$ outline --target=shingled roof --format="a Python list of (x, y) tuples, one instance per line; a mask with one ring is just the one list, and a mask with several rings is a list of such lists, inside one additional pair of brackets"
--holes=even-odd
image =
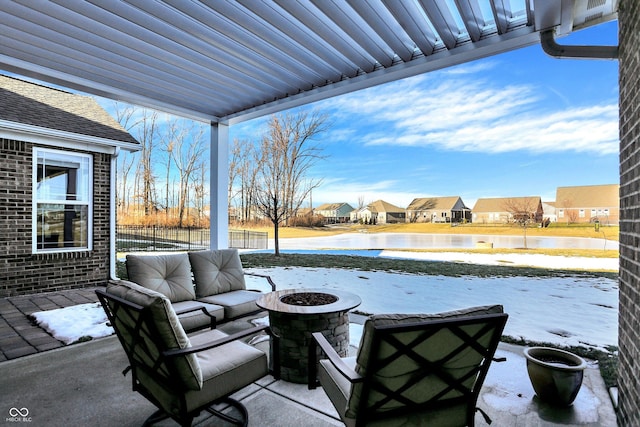
[(378, 200), (369, 204), (367, 207), (370, 211), (375, 212), (387, 212), (391, 213), (396, 212), (405, 212), (405, 209), (399, 207), (389, 203), (382, 200)]
[(429, 210), (452, 210), (455, 206), (457, 202), (462, 199), (458, 196), (450, 196), (446, 197), (415, 198), (410, 204), (406, 209), (412, 211)]
[(516, 203), (522, 206), (529, 206), (535, 209), (541, 202), (541, 198), (538, 196), (532, 196), (528, 197), (518, 197), (496, 198), (478, 198), (472, 210), (474, 213), (485, 212), (508, 212), (507, 204), (511, 203)]
[(556, 194), (556, 206), (560, 208), (584, 208), (599, 207), (604, 208), (615, 207), (619, 207), (619, 184), (608, 184), (606, 185), (574, 186), (568, 187), (558, 187)]
[(79, 95), (6, 76), (0, 75), (0, 120), (8, 121), (83, 135), (132, 144), (140, 144), (128, 132), (91, 97)]

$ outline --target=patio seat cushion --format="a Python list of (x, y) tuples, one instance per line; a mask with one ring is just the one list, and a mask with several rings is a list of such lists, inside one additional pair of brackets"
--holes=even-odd
[[(503, 313), (503, 308), (500, 304), (467, 308), (459, 310), (433, 314), (384, 314), (371, 316), (365, 322), (355, 367), (355, 371), (365, 377), (368, 363), (371, 352), (375, 326), (395, 325), (416, 323), (432, 320), (444, 320), (472, 316)], [(401, 359), (376, 372), (375, 376), (383, 385), (388, 384), (390, 388), (394, 390), (394, 382), (405, 383), (407, 378), (415, 370), (421, 368), (417, 363), (406, 356)], [(452, 343), (456, 343), (460, 339), (450, 332), (441, 332), (436, 341), (430, 340), (429, 348), (420, 349), (418, 345), (417, 351), (431, 360), (438, 360), (450, 352)], [(455, 377), (459, 371), (466, 371), (467, 367), (477, 365), (482, 356), (472, 350), (458, 355), (447, 363), (447, 370), (449, 374)], [(426, 381), (412, 386), (411, 397), (419, 401), (427, 401), (441, 390), (441, 384), (437, 381)], [(346, 417), (355, 417), (362, 390), (362, 383), (355, 384), (347, 406)], [(421, 332), (410, 332), (404, 331), (395, 335), (400, 342), (409, 343)], [(396, 350), (387, 344), (386, 348), (382, 347), (376, 357), (380, 359), (393, 354)], [(390, 410), (398, 406), (397, 402), (391, 401), (383, 408)], [(374, 400), (379, 397), (373, 390), (369, 396), (369, 400)], [(472, 377), (466, 381), (472, 385), (476, 378)], [(449, 416), (456, 416), (457, 412), (453, 410)], [(462, 420), (464, 424), (464, 410), (462, 410)], [(440, 341), (441, 345), (433, 344)]]
[[(191, 347), (191, 343), (182, 326), (168, 298), (164, 295), (131, 282), (122, 280), (111, 280), (107, 287), (107, 292), (148, 309), (151, 317), (151, 321), (155, 324), (160, 341), (166, 350), (173, 349), (182, 349)], [(186, 390), (201, 390), (203, 383), (203, 375), (197, 357), (193, 354), (171, 358), (172, 365), (178, 374), (179, 381)], [(157, 339), (158, 337), (149, 337), (149, 335), (142, 334), (136, 337), (128, 336), (124, 337), (125, 340), (132, 342), (134, 348), (154, 348), (155, 344), (151, 338)], [(156, 380), (152, 378), (147, 386), (157, 388)], [(128, 328), (118, 328), (118, 330), (127, 332)], [(139, 356), (146, 360), (146, 356), (141, 352)], [(148, 340), (148, 343), (139, 342), (139, 340)], [(135, 319), (128, 318), (133, 323)], [(139, 377), (143, 381), (144, 375)]]
[(259, 292), (244, 290), (237, 290), (201, 298), (198, 300), (209, 304), (213, 304), (224, 307), (224, 315), (226, 319), (231, 319), (244, 316), (250, 313), (260, 310), (255, 301), (263, 294)]
[(160, 293), (164, 295), (173, 303), (195, 299), (195, 292), (192, 279), (191, 268), (189, 262), (189, 256), (185, 253), (147, 256), (139, 255), (127, 255), (126, 266), (129, 280), (144, 287)]
[[(425, 414), (419, 412), (407, 414), (404, 419), (396, 417), (392, 421), (388, 419), (375, 420), (367, 423), (367, 426), (378, 426), (382, 427), (397, 426), (458, 426), (465, 425), (466, 420), (465, 415), (465, 405), (461, 404), (438, 410), (432, 410)], [(346, 415), (348, 401), (352, 385), (338, 370), (328, 359), (319, 360), (318, 378), (322, 385), (325, 392), (334, 406), (338, 411), (340, 417), (347, 427), (353, 427), (357, 424), (355, 419)], [(341, 358), (349, 368), (355, 369), (356, 361), (356, 357)]]
[(240, 258), (237, 249), (222, 249), (220, 250), (210, 250), (191, 252), (188, 254), (195, 281), (196, 293), (196, 298), (199, 299), (228, 292), (246, 289), (244, 274)]
[[(197, 358), (202, 371), (203, 381), (202, 391), (187, 392), (186, 396), (187, 410), (192, 410), (203, 405), (212, 400), (229, 394), (244, 387), (244, 385), (256, 381), (268, 374), (268, 366), (267, 357), (264, 352), (241, 341), (234, 341), (218, 347), (197, 353)], [(208, 344), (218, 338), (226, 336), (224, 332), (213, 330), (190, 336), (192, 345)]]
[[(172, 303), (174, 309), (178, 316), (183, 328), (187, 331), (191, 331), (205, 327), (208, 327), (211, 323), (211, 318), (202, 312), (199, 308), (205, 308), (209, 314), (215, 317), (216, 322), (220, 322), (224, 319), (225, 311), (222, 306), (195, 300), (189, 300)], [(183, 313), (186, 310), (190, 311)], [(190, 310), (195, 309), (194, 312)]]

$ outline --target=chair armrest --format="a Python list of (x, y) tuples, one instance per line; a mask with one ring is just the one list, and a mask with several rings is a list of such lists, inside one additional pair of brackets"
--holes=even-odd
[(312, 333), (312, 339), (309, 346), (309, 357), (308, 370), (309, 374), (308, 381), (308, 389), (314, 389), (318, 384), (316, 377), (317, 375), (316, 345), (320, 347), (321, 351), (326, 355), (330, 363), (337, 369), (339, 373), (352, 383), (357, 383), (363, 381), (364, 378), (347, 365), (337, 353), (321, 332)]
[(168, 358), (190, 354), (196, 353), (214, 348), (260, 332), (264, 331), (268, 333), (269, 335), (274, 336), (271, 332), (270, 327), (266, 325), (252, 328), (232, 334), (206, 344), (182, 349), (172, 349), (163, 351), (163, 355)]
[[(210, 328), (211, 330), (216, 329), (217, 326), (216, 321), (217, 323), (216, 317), (207, 311), (205, 307), (192, 307), (194, 308), (189, 308), (175, 311), (177, 316), (184, 314), (197, 311), (201, 311), (207, 316), (210, 318)], [(196, 328), (195, 330), (202, 328), (201, 326), (200, 328)]]
[(271, 287), (272, 291), (276, 291), (276, 285), (273, 281), (269, 275), (266, 275), (254, 273), (244, 272), (244, 275), (247, 275), (257, 277), (265, 278)]

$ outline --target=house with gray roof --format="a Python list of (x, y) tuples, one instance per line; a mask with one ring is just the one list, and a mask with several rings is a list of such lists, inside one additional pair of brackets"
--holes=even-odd
[(350, 213), (355, 209), (347, 203), (340, 202), (338, 203), (327, 203), (323, 204), (314, 210), (315, 215), (319, 215), (323, 217), (325, 224), (329, 224), (344, 223), (349, 222), (350, 218)]
[(405, 222), (406, 213), (404, 209), (382, 200), (378, 200), (369, 204), (356, 212), (355, 217), (356, 221), (362, 221), (367, 223), (382, 224), (400, 223)]
[(449, 197), (439, 197), (415, 198), (406, 209), (406, 221), (412, 223), (426, 222), (439, 223), (444, 223), (471, 222), (471, 210), (467, 207), (459, 196), (451, 196)]
[(7, 296), (105, 284), (113, 274), (115, 251), (115, 161), (120, 150), (136, 151), (140, 144), (92, 98), (0, 75), (0, 190), (0, 234), (3, 244), (0, 250), (0, 296)]

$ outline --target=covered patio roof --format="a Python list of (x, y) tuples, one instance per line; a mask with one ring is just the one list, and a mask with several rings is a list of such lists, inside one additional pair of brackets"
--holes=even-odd
[(195, 2), (180, 0), (131, 0), (122, 2), (61, 0), (42, 2), (15, 0), (1, 2), (0, 69), (92, 94), (213, 123), (228, 125), (338, 95), (538, 43), (543, 31), (548, 40), (552, 30), (557, 37), (616, 18), (616, 0), (377, 0), (252, 0)]

